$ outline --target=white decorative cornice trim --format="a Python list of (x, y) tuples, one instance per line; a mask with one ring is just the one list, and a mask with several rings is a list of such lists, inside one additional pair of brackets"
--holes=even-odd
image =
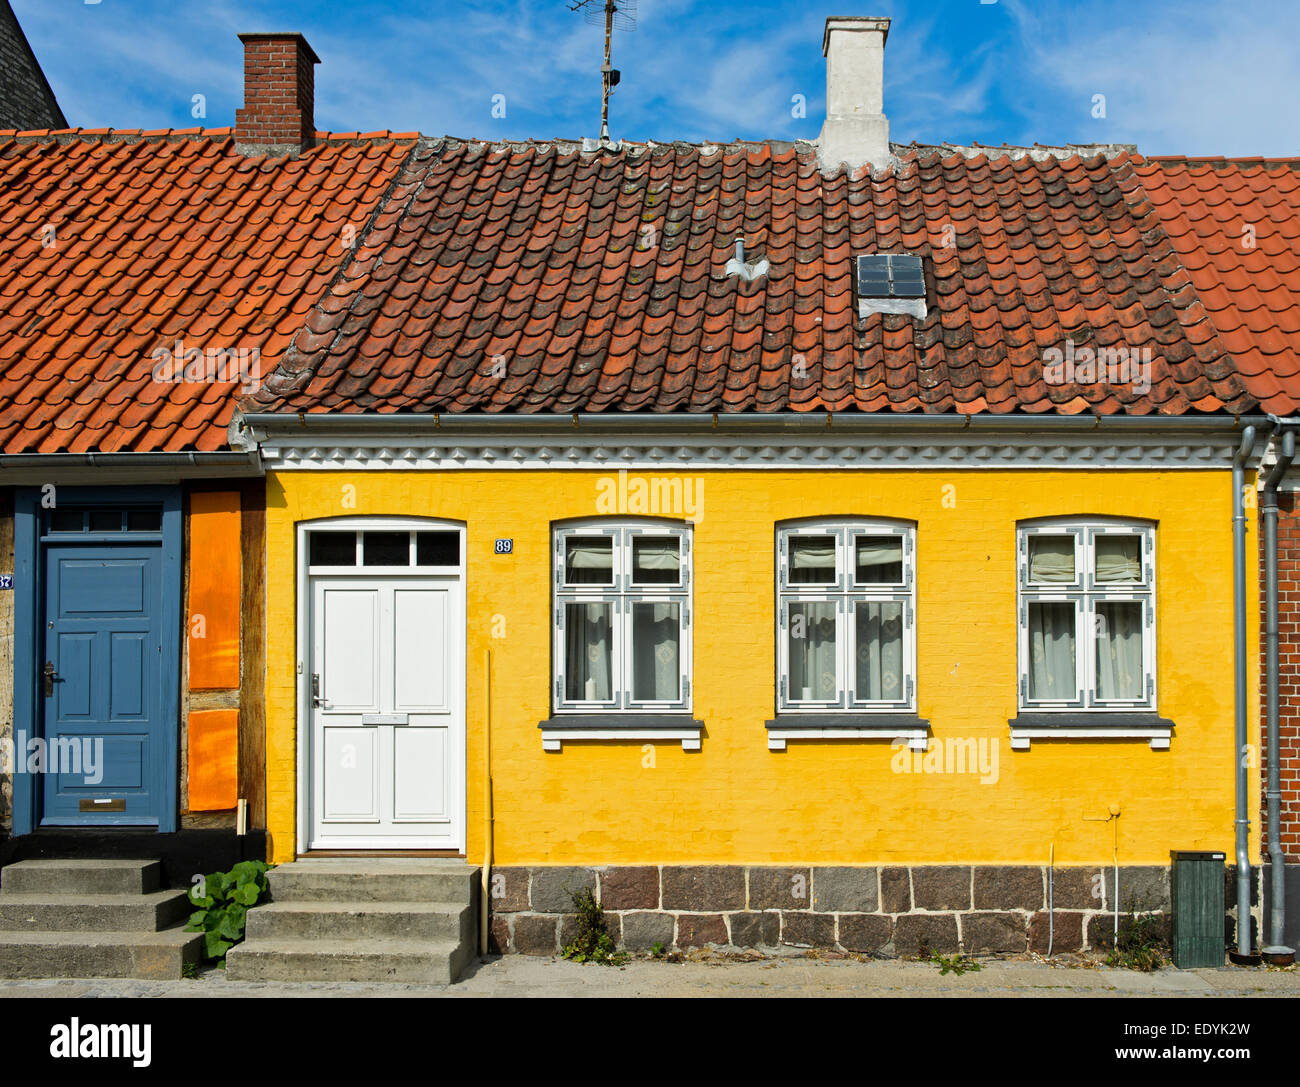
[(1236, 436), (1225, 427), (1224, 432), (1180, 434), (1166, 430), (1145, 434), (1086, 431), (1082, 433), (918, 433), (884, 441), (881, 435), (810, 434), (800, 435), (654, 435), (630, 442), (622, 435), (609, 437), (608, 444), (585, 432), (571, 443), (547, 436), (460, 433), (444, 442), (382, 440), (374, 436), (312, 433), (300, 436), (268, 435), (258, 443), (265, 467), (269, 471), (340, 470), (568, 469), (687, 470), (720, 469), (1041, 469), (1228, 469), (1236, 448)]

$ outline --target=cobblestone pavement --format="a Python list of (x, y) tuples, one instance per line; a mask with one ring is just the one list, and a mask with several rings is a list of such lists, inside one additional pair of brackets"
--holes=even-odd
[(942, 975), (937, 966), (920, 962), (835, 960), (790, 956), (753, 962), (708, 958), (678, 963), (638, 960), (616, 968), (519, 955), (476, 961), (459, 983), (446, 987), (405, 984), (232, 982), (219, 970), (208, 971), (195, 980), (168, 982), (125, 980), (0, 980), (0, 997), (327, 997), (331, 996), (608, 997), (770, 996), (790, 997), (1101, 996), (1300, 996), (1300, 968), (1228, 968), (1185, 971), (1167, 969), (1149, 974), (1092, 966), (1019, 961), (986, 961), (978, 972)]

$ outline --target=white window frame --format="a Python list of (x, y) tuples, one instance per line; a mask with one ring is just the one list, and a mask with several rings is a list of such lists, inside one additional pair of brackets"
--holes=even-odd
[[(633, 519), (600, 519), (554, 526), (552, 545), (553, 704), (555, 716), (609, 713), (650, 714), (691, 713), (693, 575), (691, 526)], [(638, 700), (633, 697), (632, 647), (631, 628), (634, 603), (673, 604), (679, 605), (679, 697), (675, 700)], [(611, 607), (611, 698), (604, 701), (566, 698), (566, 604), (607, 602)], [(606, 536), (611, 539), (613, 571), (612, 584), (566, 584), (566, 541), (581, 536)], [(640, 585), (633, 583), (633, 540), (646, 537), (676, 538), (681, 554), (681, 576), (677, 585), (658, 582)]]
[[(1021, 712), (1116, 712), (1153, 711), (1157, 710), (1155, 525), (1149, 522), (1111, 518), (1061, 518), (1022, 523), (1017, 526), (1018, 704)], [(1143, 604), (1143, 697), (1131, 700), (1103, 699), (1095, 695), (1097, 674), (1095, 626), (1098, 604), (1133, 602)], [(1075, 669), (1077, 696), (1071, 699), (1031, 699), (1029, 691), (1029, 607), (1031, 603), (1072, 603), (1075, 608)], [(1075, 548), (1075, 580), (1071, 583), (1031, 584), (1028, 579), (1030, 539), (1043, 536), (1073, 536)], [(1109, 536), (1137, 537), (1140, 541), (1142, 583), (1113, 584), (1096, 582), (1096, 540)]]
[[(916, 711), (915, 525), (903, 521), (860, 518), (830, 518), (786, 523), (776, 528), (776, 666), (777, 714), (893, 714)], [(903, 673), (900, 684), (904, 697), (892, 701), (859, 699), (855, 688), (856, 630), (852, 609), (858, 602), (897, 602), (902, 605), (903, 637)], [(837, 682), (836, 697), (826, 700), (804, 700), (791, 697), (788, 631), (790, 604), (828, 602), (836, 606)], [(902, 581), (891, 585), (860, 585), (855, 582), (856, 563), (855, 540), (861, 536), (897, 537), (902, 543)], [(789, 542), (802, 536), (831, 536), (835, 539), (836, 573), (834, 584), (800, 583), (789, 580)]]

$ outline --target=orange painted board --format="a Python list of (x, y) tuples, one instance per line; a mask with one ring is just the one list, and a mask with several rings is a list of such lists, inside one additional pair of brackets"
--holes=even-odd
[(236, 492), (192, 493), (190, 501), (189, 605), (188, 620), (189, 690), (238, 689), (240, 682), (239, 633), (241, 586), (240, 495)]
[(236, 808), (238, 792), (238, 709), (191, 711), (188, 720), (188, 794), (190, 811), (220, 811)]

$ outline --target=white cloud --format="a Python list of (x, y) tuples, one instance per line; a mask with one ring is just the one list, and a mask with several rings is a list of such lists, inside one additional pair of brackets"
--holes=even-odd
[[(1242, 5), (1162, 4), (1143, 6), (1106, 0), (1081, 9), (1058, 4), (1032, 10), (1018, 0), (1008, 0), (1032, 74), (1043, 92), (1025, 104), (1026, 125), (1068, 130), (1075, 140), (1108, 140), (1135, 143), (1147, 154), (1295, 155), (1300, 151), (1300, 117), (1291, 106), (1300, 96), (1300, 67), (1294, 58), (1294, 44), (1300, 33), (1300, 7), (1291, 0), (1264, 0)], [(1105, 94), (1106, 121), (1094, 121), (1089, 114), (1094, 94)]]

